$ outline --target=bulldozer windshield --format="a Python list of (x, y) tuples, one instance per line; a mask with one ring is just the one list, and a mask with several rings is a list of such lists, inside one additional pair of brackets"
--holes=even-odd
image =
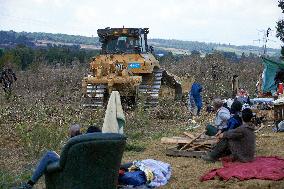
[(104, 42), (103, 47), (102, 46), (103, 53), (110, 54), (130, 53), (128, 54), (136, 53), (140, 53), (144, 51), (142, 50), (146, 48), (142, 48), (141, 40), (139, 37), (135, 38), (137, 37), (119, 36), (121, 37), (113, 38), (112, 38)]

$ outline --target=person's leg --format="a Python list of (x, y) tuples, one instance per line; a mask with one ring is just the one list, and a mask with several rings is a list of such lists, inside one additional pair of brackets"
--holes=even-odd
[(195, 98), (195, 103), (197, 107), (197, 115), (199, 115), (202, 107), (202, 102), (201, 98)]
[(206, 129), (206, 133), (205, 134), (209, 136), (215, 136), (217, 134), (218, 130), (217, 128), (209, 124), (210, 125), (207, 125), (205, 129)]
[(44, 155), (41, 159), (34, 172), (32, 176), (31, 181), (34, 183), (36, 183), (39, 179), (44, 173), (48, 164), (53, 163), (51, 162), (59, 161), (60, 157), (56, 152), (52, 151), (48, 151), (48, 152), (44, 154)]
[(231, 154), (230, 150), (229, 149), (228, 140), (226, 139), (221, 139), (216, 145), (211, 152), (209, 152), (207, 157), (206, 158), (202, 158), (205, 160), (214, 162), (218, 160), (219, 158), (227, 156)]

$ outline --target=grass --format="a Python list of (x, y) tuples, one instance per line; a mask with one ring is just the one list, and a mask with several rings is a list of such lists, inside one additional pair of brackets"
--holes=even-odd
[[(89, 125), (97, 124), (95, 125), (102, 126), (104, 114), (104, 110), (99, 110), (85, 109), (80, 106), (80, 88), (81, 78), (84, 74), (84, 69), (74, 69), (68, 68), (54, 69), (44, 66), (36, 72), (26, 71), (18, 74), (18, 78), (12, 96), (7, 100), (1, 90), (0, 95), (0, 188), (8, 188), (19, 185), (19, 183), (28, 179), (32, 172), (34, 167), (44, 151), (49, 150), (56, 150), (59, 154), (62, 147), (68, 138), (68, 129), (70, 124), (75, 123), (80, 123), (85, 131)], [(127, 124), (125, 128), (125, 132), (128, 138), (128, 142), (123, 158), (123, 162), (127, 162), (149, 158), (159, 160), (170, 163), (173, 169), (172, 177), (169, 183), (162, 188), (176, 189), (201, 188), (244, 188), (248, 189), (255, 188), (284, 188), (284, 181), (275, 182), (269, 181), (252, 180), (240, 182), (235, 180), (226, 182), (217, 180), (205, 182), (200, 182), (199, 177), (212, 168), (220, 167), (221, 163), (208, 164), (199, 159), (178, 157), (169, 157), (165, 155), (165, 150), (168, 146), (160, 144), (160, 138), (164, 136), (181, 136), (184, 131), (190, 132), (194, 134), (199, 133), (210, 120), (213, 116), (205, 114), (198, 118), (191, 118), (188, 113), (186, 106), (168, 99), (161, 99), (160, 105), (152, 109), (143, 109), (143, 103), (134, 110), (129, 110), (125, 112)], [(257, 155), (276, 155), (284, 157), (283, 145), (284, 143), (284, 133), (274, 133), (268, 127), (257, 135)], [(37, 189), (45, 188), (43, 179), (34, 187)], [(190, 121), (189, 118), (196, 121)], [(200, 126), (195, 128), (196, 124)]]

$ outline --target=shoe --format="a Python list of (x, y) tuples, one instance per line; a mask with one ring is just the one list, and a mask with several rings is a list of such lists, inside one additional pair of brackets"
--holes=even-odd
[(204, 155), (200, 157), (205, 161), (212, 163), (215, 163), (217, 160), (208, 155)]
[(33, 186), (27, 183), (22, 184), (19, 188), (16, 189), (32, 189)]

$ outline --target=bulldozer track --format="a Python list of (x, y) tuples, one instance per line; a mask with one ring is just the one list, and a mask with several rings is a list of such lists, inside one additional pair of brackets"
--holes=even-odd
[(139, 93), (145, 94), (146, 97), (145, 106), (150, 107), (154, 107), (158, 105), (159, 99), (159, 94), (161, 86), (162, 75), (163, 71), (162, 69), (157, 69), (153, 71), (153, 73), (148, 76), (143, 76), (142, 78), (142, 82), (139, 87)]
[(96, 85), (90, 84), (88, 84), (87, 87), (87, 91), (86, 95), (83, 100), (84, 100), (83, 105), (83, 107), (103, 107), (105, 99), (105, 95), (107, 86), (103, 84)]
[[(161, 87), (162, 78), (162, 74), (164, 70), (160, 69), (158, 69), (153, 71), (153, 73), (148, 75), (149, 76), (144, 76), (143, 75), (141, 84), (139, 86), (139, 93), (145, 95), (145, 106), (148, 107), (154, 107), (158, 105), (159, 101), (159, 94)], [(104, 106), (106, 96), (105, 96), (107, 88), (107, 86), (103, 84), (95, 85), (91, 84), (87, 84), (87, 91), (86, 95), (83, 99), (83, 107), (88, 107), (99, 108)]]

